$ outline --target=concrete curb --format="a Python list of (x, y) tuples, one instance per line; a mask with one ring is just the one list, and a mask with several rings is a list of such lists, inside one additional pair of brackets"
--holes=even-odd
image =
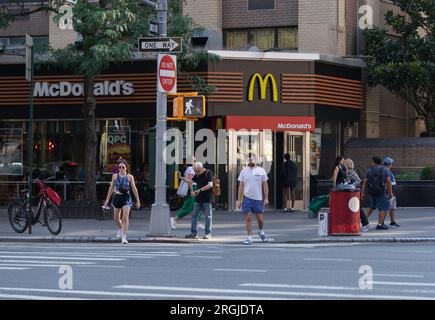
[[(398, 237), (382, 238), (355, 238), (353, 237), (340, 239), (334, 238), (298, 240), (274, 241), (270, 243), (277, 244), (284, 244), (323, 243), (360, 243), (383, 242), (435, 242), (435, 237), (422, 237), (402, 238)], [(113, 237), (105, 237), (92, 236), (88, 237), (17, 237), (0, 237), (0, 242), (38, 242), (42, 243), (46, 242), (55, 243), (120, 243), (120, 240)], [(191, 240), (172, 238), (142, 237), (127, 238), (130, 243), (169, 243), (192, 244), (242, 244), (240, 240), (233, 240), (227, 241), (195, 239)]]

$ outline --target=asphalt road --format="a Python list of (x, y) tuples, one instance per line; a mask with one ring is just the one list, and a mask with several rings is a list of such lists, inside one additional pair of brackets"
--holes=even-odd
[(277, 299), (374, 299), (378, 300), (393, 299), (435, 299), (435, 244), (430, 243), (410, 244), (399, 243), (287, 244), (258, 243), (251, 246), (235, 245), (187, 244), (84, 244), (0, 243), (0, 299), (176, 299), (234, 300), (243, 299), (254, 300)]

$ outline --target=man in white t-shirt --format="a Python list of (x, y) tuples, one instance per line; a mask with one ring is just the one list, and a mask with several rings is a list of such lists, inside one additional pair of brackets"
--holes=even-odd
[[(238, 180), (240, 182), (238, 192), (238, 200), (236, 203), (238, 209), (242, 208), (242, 212), (246, 215), (246, 225), (248, 237), (243, 243), (249, 246), (252, 242), (252, 235), (253, 231), (252, 224), (252, 214), (255, 212), (259, 229), (258, 234), (263, 242), (267, 242), (269, 237), (263, 232), (264, 218), (264, 207), (268, 205), (268, 177), (266, 171), (262, 168), (257, 166), (256, 163), (255, 155), (249, 153), (248, 167), (244, 168), (239, 175)], [(243, 203), (241, 203), (242, 193), (243, 195)], [(264, 192), (264, 199), (263, 196), (263, 190)]]

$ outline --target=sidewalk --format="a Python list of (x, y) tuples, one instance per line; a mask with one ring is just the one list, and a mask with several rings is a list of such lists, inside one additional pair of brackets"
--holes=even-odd
[[(396, 212), (396, 219), (402, 227), (386, 230), (375, 230), (377, 219), (377, 212), (370, 217), (370, 231), (363, 233), (359, 236), (335, 236), (321, 237), (317, 236), (318, 224), (317, 219), (310, 219), (306, 212), (298, 211), (291, 214), (275, 211), (265, 212), (265, 231), (274, 243), (362, 242), (412, 242), (435, 241), (435, 208), (400, 208)], [(133, 211), (128, 236), (129, 242), (163, 242), (186, 243), (219, 243), (240, 244), (246, 237), (244, 218), (241, 212), (215, 211), (213, 218), (212, 240), (190, 240), (183, 237), (190, 232), (190, 214), (178, 223), (173, 237), (158, 238), (148, 237), (149, 229), (150, 211)], [(61, 233), (57, 236), (52, 236), (46, 228), (38, 224), (32, 227), (32, 234), (28, 234), (28, 230), (22, 234), (15, 233), (10, 226), (6, 209), (0, 209), (0, 242), (13, 241), (82, 242), (120, 242), (115, 238), (116, 230), (113, 220), (102, 221), (91, 219), (64, 219)], [(257, 234), (256, 222), (254, 219), (254, 243), (261, 241)], [(204, 231), (199, 229), (199, 236), (202, 237)], [(389, 224), (388, 217), (385, 224)]]

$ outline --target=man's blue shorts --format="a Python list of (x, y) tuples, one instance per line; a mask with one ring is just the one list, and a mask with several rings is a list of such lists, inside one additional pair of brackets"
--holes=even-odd
[(389, 211), (390, 209), (390, 203), (386, 194), (387, 193), (384, 193), (378, 196), (369, 195), (370, 204), (370, 208), (373, 209), (377, 209), (380, 211)]
[(263, 202), (262, 200), (254, 200), (249, 198), (245, 196), (242, 205), (242, 212), (245, 213), (251, 213), (260, 214), (264, 213), (264, 209)]

